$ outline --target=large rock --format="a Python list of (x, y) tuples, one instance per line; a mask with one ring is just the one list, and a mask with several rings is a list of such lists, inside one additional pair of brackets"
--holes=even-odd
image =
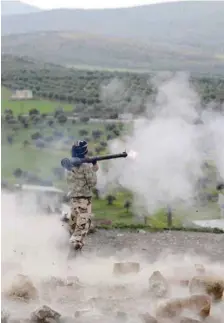
[(157, 297), (167, 297), (169, 293), (169, 285), (167, 281), (160, 272), (161, 271), (154, 271), (149, 279), (149, 291), (152, 296)]
[(21, 300), (28, 301), (32, 300), (37, 299), (38, 295), (38, 293), (37, 289), (34, 285), (33, 283), (28, 276), (20, 274), (18, 275), (17, 275), (13, 281), (11, 286), (10, 287), (6, 292), (6, 295), (11, 298), (16, 298)]
[(53, 289), (59, 287), (72, 287), (79, 288), (83, 287), (83, 284), (82, 284), (77, 276), (69, 276), (65, 278), (58, 277), (54, 276), (51, 276), (50, 278), (44, 281), (42, 285), (43, 287), (47, 287)]
[(202, 321), (199, 321), (199, 320), (186, 317), (182, 317), (175, 323), (199, 323)]
[(128, 274), (133, 273), (138, 273), (140, 270), (140, 264), (136, 262), (126, 262), (122, 263), (121, 262), (117, 263), (114, 263), (113, 272), (116, 275)]
[(191, 294), (200, 293), (205, 293), (211, 296), (216, 301), (221, 300), (223, 296), (224, 288), (224, 280), (218, 277), (202, 276), (194, 276), (190, 282), (189, 287), (189, 289)]
[(158, 320), (152, 316), (148, 313), (143, 313), (145, 314), (140, 314), (139, 316), (142, 322), (145, 323), (158, 323)]
[(43, 305), (32, 313), (31, 314), (31, 320), (32, 320), (39, 323), (51, 323), (58, 322), (61, 316), (61, 314), (56, 311), (45, 305)]
[(176, 317), (180, 317), (185, 310), (191, 311), (193, 313), (200, 316), (203, 319), (210, 315), (211, 303), (211, 298), (207, 295), (194, 295), (189, 297), (183, 298), (172, 299), (168, 301), (164, 304), (158, 307), (156, 312), (156, 316), (157, 318), (166, 319), (173, 319)]

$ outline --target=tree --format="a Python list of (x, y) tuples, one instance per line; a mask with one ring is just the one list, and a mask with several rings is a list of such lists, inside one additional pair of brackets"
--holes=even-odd
[(127, 213), (128, 213), (131, 206), (131, 203), (129, 200), (125, 201), (124, 206), (125, 210), (126, 208)]
[(88, 130), (84, 129), (80, 129), (79, 132), (79, 134), (81, 137), (89, 135), (88, 134)]
[(116, 197), (112, 195), (108, 195), (106, 198), (108, 206), (109, 205), (113, 205), (113, 204), (116, 199)]
[(9, 108), (5, 109), (4, 113), (5, 115), (9, 115), (13, 116), (13, 112), (12, 109), (7, 109)]
[(24, 149), (25, 148), (30, 145), (30, 142), (28, 140), (24, 140), (23, 145)]
[(99, 130), (93, 130), (92, 132), (92, 136), (94, 140), (96, 140), (100, 138), (102, 136), (103, 132)]
[(31, 137), (32, 140), (37, 140), (41, 138), (42, 138), (42, 137), (41, 133), (37, 132), (31, 135)]
[(84, 116), (80, 118), (80, 122), (84, 123), (88, 123), (90, 119), (89, 117)]
[(94, 196), (98, 201), (99, 199), (99, 190), (96, 188), (94, 188), (93, 191)]
[(54, 116), (56, 118), (57, 118), (62, 114), (63, 116), (64, 112), (64, 109), (62, 107), (58, 107), (55, 109)]
[(39, 139), (37, 139), (35, 144), (36, 148), (41, 148), (39, 149), (45, 148), (45, 142), (43, 140)]
[(62, 125), (66, 123), (67, 121), (67, 116), (63, 114), (60, 114), (57, 118), (58, 123)]
[(13, 175), (17, 178), (21, 178), (23, 174), (23, 171), (19, 168), (18, 168), (14, 170)]
[(54, 123), (54, 120), (50, 119), (52, 120), (48, 120), (47, 123), (49, 127), (52, 127)]
[(13, 137), (9, 135), (8, 134), (7, 139), (8, 144), (12, 145), (13, 143)]
[(96, 154), (98, 154), (102, 151), (102, 147), (101, 146), (97, 146), (95, 149)]
[(36, 116), (40, 114), (39, 109), (38, 111), (35, 107), (34, 109), (30, 109), (29, 112), (29, 116), (33, 116), (36, 115)]
[(107, 142), (101, 141), (100, 144), (104, 150), (107, 146)]

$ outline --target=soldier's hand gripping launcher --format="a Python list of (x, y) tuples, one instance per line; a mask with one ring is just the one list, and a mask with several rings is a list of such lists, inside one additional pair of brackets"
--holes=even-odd
[(69, 170), (70, 170), (74, 167), (78, 167), (83, 163), (95, 163), (98, 161), (114, 159), (121, 158), (125, 158), (129, 155), (125, 152), (118, 154), (114, 154), (101, 156), (89, 157), (81, 158), (77, 158), (77, 157), (69, 159), (70, 158), (65, 158), (61, 160), (61, 166), (66, 169)]

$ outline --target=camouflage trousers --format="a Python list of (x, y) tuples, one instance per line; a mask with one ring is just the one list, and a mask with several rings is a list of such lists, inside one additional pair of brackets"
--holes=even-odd
[(73, 247), (80, 250), (84, 245), (84, 240), (89, 231), (91, 224), (91, 198), (71, 198), (70, 202), (71, 212), (69, 222), (69, 231), (71, 236), (70, 238), (70, 242)]

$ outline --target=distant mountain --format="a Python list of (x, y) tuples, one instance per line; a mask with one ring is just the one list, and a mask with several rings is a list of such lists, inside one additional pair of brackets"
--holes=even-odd
[(2, 37), (2, 51), (6, 53), (27, 55), (62, 64), (74, 65), (79, 64), (113, 67), (152, 69), (186, 69), (193, 70), (223, 72), (224, 68), (224, 39), (223, 35), (224, 25), (224, 2), (218, 1), (189, 1), (185, 2), (166, 3), (119, 9), (85, 10), (62, 9), (38, 12), (27, 15), (6, 16), (2, 17), (2, 34), (9, 37)]
[(114, 68), (143, 71), (168, 70), (185, 70), (197, 73), (207, 73), (224, 74), (224, 61), (222, 56), (215, 57), (210, 51), (206, 52), (199, 48), (194, 48), (190, 46), (174, 46), (171, 48), (168, 46), (159, 46), (123, 38), (114, 38), (88, 33), (62, 32), (38, 32), (40, 33), (2, 36), (2, 54), (23, 55), (35, 58), (37, 60), (47, 61), (58, 64), (77, 67)]
[(21, 1), (11, 0), (1, 0), (1, 16), (8, 16), (15, 15), (32, 13), (41, 11), (42, 10), (38, 8), (22, 2)]

